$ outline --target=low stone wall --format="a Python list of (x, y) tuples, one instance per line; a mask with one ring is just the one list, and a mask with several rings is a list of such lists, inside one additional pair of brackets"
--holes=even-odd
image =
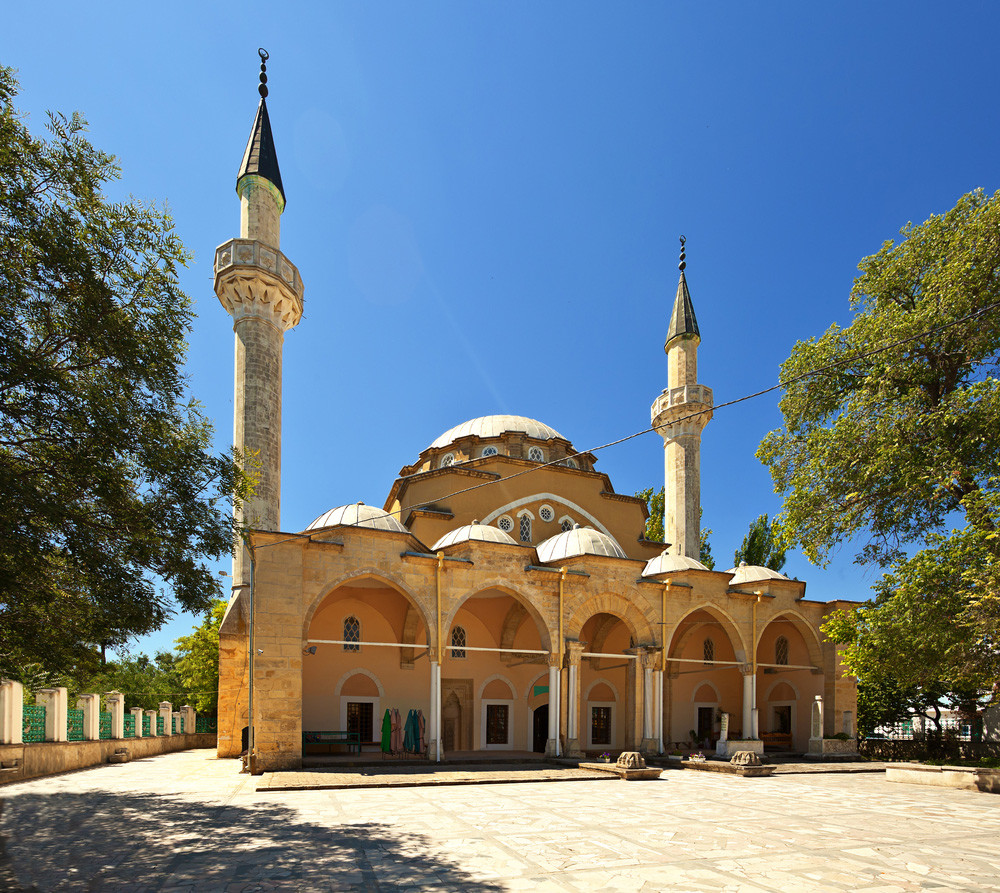
[(954, 766), (931, 766), (919, 764), (902, 764), (887, 764), (886, 769), (886, 781), (936, 786), (1000, 794), (1000, 769)]
[(718, 741), (716, 747), (716, 755), (729, 760), (738, 752), (747, 751), (755, 753), (762, 756), (764, 752), (764, 743), (762, 739), (752, 739), (742, 740), (728, 739), (725, 741)]
[(0, 745), (0, 785), (42, 777), (104, 764), (120, 748), (126, 748), (130, 759), (138, 759), (176, 751), (216, 747), (216, 732), (152, 737), (73, 742), (48, 742), (13, 745)]
[(820, 756), (848, 756), (857, 754), (857, 739), (842, 739), (828, 738), (824, 739), (810, 738), (807, 756), (813, 757)]

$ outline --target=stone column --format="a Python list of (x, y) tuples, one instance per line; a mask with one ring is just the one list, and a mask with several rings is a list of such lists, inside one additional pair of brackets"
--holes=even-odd
[(558, 696), (559, 676), (558, 657), (550, 654), (549, 661), (549, 717), (548, 738), (544, 755), (552, 757), (559, 756), (559, 709)]
[(114, 739), (120, 739), (124, 738), (124, 708), (125, 698), (121, 693), (115, 692), (111, 692), (105, 697), (112, 717), (111, 724), (112, 729), (111, 736)]
[(0, 744), (23, 744), (23, 687), (21, 683), (11, 680), (3, 680), (0, 684)]
[(657, 652), (642, 647), (638, 653), (638, 658), (641, 663), (642, 673), (642, 703), (643, 707), (642, 740), (639, 750), (645, 755), (651, 756), (659, 752), (659, 741), (655, 731), (655, 693), (653, 676), (659, 657)]
[(665, 751), (664, 736), (664, 713), (663, 709), (664, 697), (664, 685), (663, 680), (664, 674), (662, 670), (656, 669), (654, 673), (655, 721), (655, 727), (658, 746), (657, 753), (662, 755)]
[(822, 741), (824, 736), (823, 696), (816, 695), (812, 704), (811, 711), (811, 721), (810, 742), (817, 740)]
[(142, 708), (134, 707), (129, 710), (133, 717), (135, 728), (135, 738), (143, 738), (143, 717), (144, 713)]
[(172, 706), (170, 702), (163, 701), (159, 705), (159, 715), (163, 720), (163, 736), (172, 736), (171, 722), (172, 714)]
[(430, 708), (427, 728), (428, 744), (428, 760), (441, 761), (440, 740), (439, 736), (441, 697), (439, 662), (430, 660)]
[(566, 757), (579, 758), (583, 756), (583, 751), (580, 744), (579, 717), (581, 692), (580, 687), (580, 669), (584, 644), (578, 641), (568, 641), (566, 645), (568, 662), (567, 723)]
[(156, 722), (158, 714), (156, 710), (151, 709), (144, 711), (144, 715), (149, 719), (150, 731), (149, 733), (150, 737), (157, 737), (157, 724)]
[(740, 671), (743, 675), (743, 738), (754, 738), (753, 722), (754, 696), (757, 689), (757, 677), (751, 664), (740, 664)]
[(193, 707), (186, 705), (181, 707), (180, 711), (184, 722), (184, 730), (185, 734), (193, 734), (196, 730), (196, 712)]
[(100, 740), (100, 694), (84, 694), (77, 701), (77, 708), (84, 711), (83, 724), (83, 735), (85, 741)]
[(45, 741), (64, 742), (68, 740), (67, 687), (57, 687), (48, 689), (43, 689), (36, 693), (36, 704), (46, 708), (45, 731)]

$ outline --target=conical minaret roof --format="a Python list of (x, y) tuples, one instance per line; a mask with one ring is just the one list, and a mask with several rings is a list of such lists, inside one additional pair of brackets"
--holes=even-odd
[(246, 147), (237, 180), (237, 191), (239, 191), (239, 184), (243, 177), (250, 175), (260, 176), (272, 183), (280, 193), (284, 202), (285, 198), (266, 102), (268, 91), (266, 84), (267, 80), (265, 67), (266, 55), (261, 55), (262, 60), (259, 91), (261, 96), (252, 130)]
[(681, 248), (679, 268), (680, 273), (675, 300), (672, 312), (665, 344), (665, 349), (669, 348), (670, 344), (677, 339), (694, 338), (700, 340), (700, 333), (685, 275), (686, 262), (684, 249), (685, 239), (681, 236)]

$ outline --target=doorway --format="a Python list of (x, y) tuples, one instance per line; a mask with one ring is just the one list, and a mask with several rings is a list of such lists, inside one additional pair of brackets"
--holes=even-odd
[(532, 742), (532, 748), (533, 752), (544, 753), (548, 739), (549, 706), (546, 704), (538, 707), (533, 711)]

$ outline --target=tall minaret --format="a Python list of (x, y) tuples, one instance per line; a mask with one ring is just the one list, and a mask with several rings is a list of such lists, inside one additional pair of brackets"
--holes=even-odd
[[(237, 179), (236, 189), (241, 201), (240, 236), (218, 247), (215, 259), (215, 293), (234, 321), (235, 347), (234, 446), (248, 457), (247, 468), (251, 471), (260, 463), (254, 497), (236, 515), (237, 522), (255, 529), (280, 530), (281, 413), (282, 353), (284, 333), (298, 324), (303, 312), (303, 285), (297, 268), (280, 252), (280, 218), (286, 203), (266, 103), (268, 93), (266, 69), (267, 51), (260, 49), (259, 104)], [(237, 549), (233, 564), (233, 593), (249, 583), (249, 559), (245, 549)]]
[(680, 273), (677, 291), (664, 348), (668, 358), (668, 386), (651, 406), (651, 421), (665, 441), (665, 458), (664, 540), (671, 545), (672, 553), (697, 559), (700, 555), (700, 442), (702, 430), (712, 417), (713, 396), (711, 389), (697, 383), (697, 353), (700, 335), (685, 275), (685, 237), (681, 236)]

